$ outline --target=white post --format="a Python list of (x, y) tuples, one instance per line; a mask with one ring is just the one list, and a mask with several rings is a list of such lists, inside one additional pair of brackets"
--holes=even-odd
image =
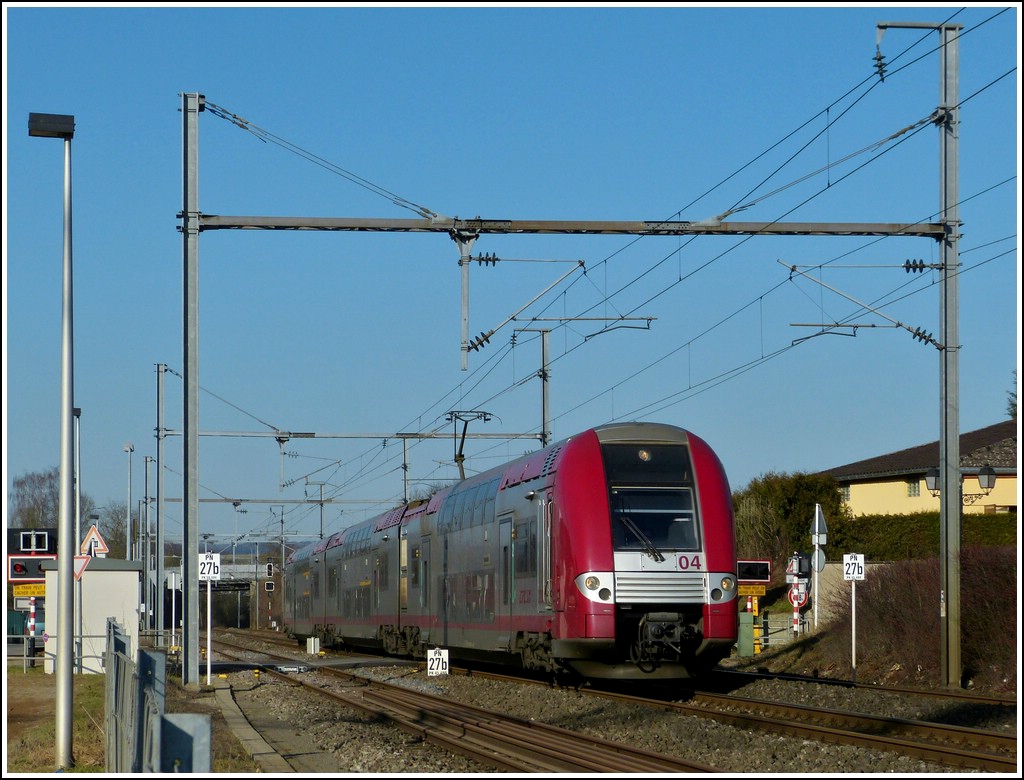
[(177, 636), (176, 598), (177, 584), (177, 580), (180, 576), (181, 565), (179, 563), (179, 572), (171, 572), (171, 635), (172, 645), (178, 647)]
[(212, 650), (211, 646), (212, 628), (212, 624), (211, 620), (212, 614), (212, 582), (209, 578), (207, 581), (207, 670), (207, 686), (211, 685), (211, 658)]
[(820, 504), (815, 504), (815, 515), (812, 527), (812, 542), (814, 546), (814, 554), (812, 559), (814, 614), (814, 631), (818, 631), (818, 586), (819, 576), (825, 565), (824, 555), (820, 548), (827, 543), (827, 524)]
[(820, 548), (816, 542), (814, 555), (812, 562), (813, 590), (813, 606), (814, 628), (815, 634), (818, 629), (818, 588), (819, 574), (817, 570), (817, 562)]
[(852, 667), (852, 681), (856, 684), (856, 600), (855, 596), (856, 592), (856, 580), (851, 580), (851, 645)]

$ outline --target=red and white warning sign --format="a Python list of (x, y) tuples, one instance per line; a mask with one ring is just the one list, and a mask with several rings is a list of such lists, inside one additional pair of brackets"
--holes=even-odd
[(794, 586), (788, 591), (788, 598), (792, 606), (798, 609), (806, 606), (808, 599), (808, 593), (806, 589), (798, 588)]

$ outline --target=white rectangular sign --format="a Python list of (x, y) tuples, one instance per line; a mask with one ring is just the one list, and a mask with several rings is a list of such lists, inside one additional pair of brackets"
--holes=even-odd
[(843, 568), (844, 580), (865, 580), (865, 563), (862, 555), (855, 553), (849, 553), (843, 555)]
[(449, 672), (449, 652), (447, 649), (435, 648), (429, 652), (427, 660), (427, 672), (429, 676), (447, 675)]
[(221, 578), (221, 574), (220, 553), (203, 553), (199, 555), (198, 566), (198, 580), (203, 581), (213, 580), (218, 582)]

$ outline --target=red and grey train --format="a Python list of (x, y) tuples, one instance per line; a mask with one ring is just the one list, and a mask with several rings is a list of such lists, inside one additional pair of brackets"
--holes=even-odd
[(721, 461), (705, 441), (688, 431), (665, 423), (607, 423), (445, 488), (426, 500), (408, 503), (297, 550), (288, 558), (284, 572), (285, 630), (298, 639), (316, 636), (324, 647), (337, 646), (421, 659), (433, 648), (447, 648), (452, 658), (514, 664), (525, 669), (611, 679), (664, 679), (700, 676), (728, 655), (737, 638), (737, 589), (734, 521), (730, 488)]

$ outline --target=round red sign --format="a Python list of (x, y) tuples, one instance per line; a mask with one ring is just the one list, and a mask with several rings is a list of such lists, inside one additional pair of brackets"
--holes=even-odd
[(799, 590), (792, 587), (788, 593), (789, 602), (796, 608), (800, 608), (806, 605), (808, 598), (808, 594), (806, 590)]

